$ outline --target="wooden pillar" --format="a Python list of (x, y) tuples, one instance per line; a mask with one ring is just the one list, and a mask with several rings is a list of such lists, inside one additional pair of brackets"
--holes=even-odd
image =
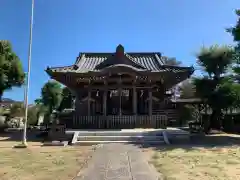
[(132, 102), (133, 100), (132, 104), (133, 102), (133, 114), (136, 115), (137, 115), (137, 96), (136, 87), (133, 87), (133, 97)]
[(88, 93), (88, 116), (92, 115), (91, 114), (91, 90), (89, 90)]
[(149, 98), (148, 105), (149, 116), (153, 115), (152, 114), (152, 89), (149, 89), (148, 94)]
[(106, 116), (107, 114), (107, 91), (108, 90), (104, 89), (103, 96), (103, 115)]
[(121, 105), (122, 103), (122, 98), (121, 100), (122, 96), (122, 89), (120, 88), (118, 89), (119, 93), (119, 114), (121, 117), (122, 113)]

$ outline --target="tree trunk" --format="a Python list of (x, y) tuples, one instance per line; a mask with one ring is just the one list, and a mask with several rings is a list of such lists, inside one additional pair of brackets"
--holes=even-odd
[(49, 114), (52, 114), (53, 110), (53, 108), (50, 104), (49, 109)]

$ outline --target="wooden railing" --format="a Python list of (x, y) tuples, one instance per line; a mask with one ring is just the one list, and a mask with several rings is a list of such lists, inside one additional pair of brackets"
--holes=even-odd
[(74, 114), (72, 123), (69, 123), (73, 126), (72, 127), (68, 127), (66, 128), (83, 129), (123, 129), (144, 128), (166, 128), (168, 120), (166, 115), (154, 115), (150, 116), (146, 115), (140, 115), (136, 116), (130, 115), (124, 115), (120, 116), (116, 115), (102, 116), (83, 116), (75, 115)]

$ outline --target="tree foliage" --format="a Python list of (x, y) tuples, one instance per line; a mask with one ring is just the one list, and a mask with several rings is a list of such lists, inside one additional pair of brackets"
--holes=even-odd
[(210, 126), (209, 128), (213, 127), (218, 128), (221, 126), (220, 120), (221, 114), (223, 109), (233, 106), (235, 104), (236, 94), (233, 93), (233, 82), (227, 75), (228, 68), (233, 64), (234, 49), (226, 46), (215, 46), (217, 45), (206, 48), (202, 48), (200, 52), (197, 56), (198, 63), (202, 68), (206, 75), (205, 77), (201, 78), (195, 78), (194, 83), (196, 87), (196, 95), (205, 101), (205, 103), (209, 105), (212, 110), (212, 113), (210, 119)]
[[(10, 109), (9, 118), (22, 117), (22, 119), (25, 115), (25, 108), (23, 103), (15, 103)], [(28, 125), (36, 125), (38, 120), (38, 114), (39, 110), (37, 106), (33, 106), (28, 108), (28, 117), (27, 121)]]
[(12, 47), (9, 41), (1, 40), (0, 41), (0, 101), (2, 98), (3, 92), (16, 86), (21, 86), (24, 82), (25, 76), (21, 62), (18, 56), (13, 52)]
[(28, 109), (28, 122), (27, 120), (28, 125), (36, 125), (38, 121), (39, 114), (39, 110), (37, 106), (36, 105), (31, 107)]
[(233, 69), (236, 74), (240, 75), (240, 9), (239, 9), (235, 11), (236, 14), (238, 19), (237, 20), (237, 21), (234, 27), (229, 28), (228, 27), (227, 32), (231, 33), (232, 37), (233, 35), (233, 40), (238, 44), (235, 47), (235, 54), (234, 58), (235, 62), (235, 65)]
[(175, 58), (171, 58), (164, 56), (162, 56), (162, 60), (163, 59), (165, 64), (168, 65), (177, 66), (181, 65), (181, 61), (179, 61)]
[(193, 84), (192, 79), (187, 79), (189, 80), (186, 80), (183, 82), (182, 83), (179, 87), (180, 94), (180, 98), (185, 99), (195, 98), (195, 93), (196, 93), (194, 82)]
[(24, 115), (25, 111), (23, 110), (25, 110), (24, 105), (23, 103), (15, 103), (15, 105), (14, 103), (10, 109), (10, 114), (9, 112), (10, 116), (11, 117), (24, 117)]
[(65, 87), (64, 87), (62, 91), (62, 100), (61, 102), (58, 110), (61, 111), (65, 109), (67, 109), (72, 107), (72, 104), (73, 96), (69, 88)]
[(240, 9), (236, 9), (238, 10), (235, 10), (235, 12), (237, 16), (238, 19), (234, 27), (232, 27), (227, 29), (227, 32), (231, 33), (233, 37), (235, 42), (240, 42)]
[(213, 78), (217, 80), (226, 73), (228, 69), (232, 64), (234, 52), (234, 49), (228, 46), (224, 46), (212, 45), (214, 46), (207, 47), (203, 47), (197, 55), (197, 61), (198, 65), (202, 67), (205, 72), (207, 73), (208, 77), (209, 78)]
[(44, 113), (48, 112), (48, 108), (43, 104), (43, 102), (42, 98), (39, 98), (34, 101), (35, 102), (35, 106), (38, 111), (38, 115), (42, 113), (44, 114)]
[(231, 85), (232, 94), (236, 96), (235, 97), (234, 107), (239, 107), (240, 102), (239, 99), (240, 87), (239, 83), (240, 69), (240, 9), (234, 10), (237, 17), (237, 21), (234, 27), (229, 28), (228, 27), (227, 32), (231, 33), (231, 34), (233, 37), (234, 42), (236, 42), (236, 45), (234, 49), (235, 51), (233, 58), (233, 72), (236, 73), (232, 76), (235, 77), (236, 77), (235, 75), (237, 74), (237, 78), (236, 78), (238, 83), (233, 82)]
[(43, 105), (47, 107), (48, 108), (48, 112), (51, 113), (58, 108), (62, 99), (62, 88), (60, 84), (58, 82), (54, 81), (48, 81), (43, 87), (41, 93), (42, 101)]

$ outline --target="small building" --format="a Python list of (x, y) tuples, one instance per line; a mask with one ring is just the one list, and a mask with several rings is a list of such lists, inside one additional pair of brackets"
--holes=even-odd
[(89, 128), (94, 129), (98, 128), (103, 129), (108, 128), (134, 128), (141, 127), (162, 128), (166, 127), (168, 122), (167, 111), (168, 107), (167, 103), (170, 97), (169, 90), (179, 83), (190, 77), (194, 71), (194, 67), (180, 67), (166, 64), (160, 53), (125, 53), (123, 45), (118, 45), (115, 53), (81, 53), (74, 64), (70, 66), (46, 68), (46, 71), (50, 77), (67, 86), (75, 96), (74, 105), (74, 110), (68, 116), (66, 123), (69, 128)]

